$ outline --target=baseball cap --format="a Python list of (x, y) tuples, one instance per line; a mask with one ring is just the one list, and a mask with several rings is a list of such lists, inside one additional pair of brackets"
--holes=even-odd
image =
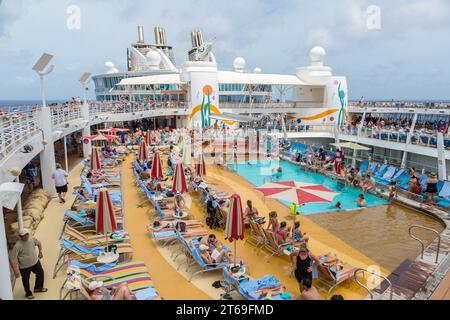
[(89, 284), (89, 290), (92, 291), (93, 291), (99, 288), (103, 287), (103, 282), (101, 281), (94, 281)]
[(20, 237), (21, 236), (24, 236), (30, 233), (29, 232), (28, 230), (24, 228), (25, 229), (21, 229), (19, 232)]

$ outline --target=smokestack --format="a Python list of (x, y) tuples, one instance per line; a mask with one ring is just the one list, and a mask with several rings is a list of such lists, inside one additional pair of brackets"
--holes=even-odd
[(155, 27), (154, 31), (155, 35), (155, 41), (157, 45), (163, 45), (167, 44), (166, 33), (165, 34), (165, 29), (161, 27)]
[(197, 48), (202, 46), (203, 44), (203, 37), (201, 31), (197, 30), (192, 32), (191, 31), (191, 36), (193, 48)]
[(138, 43), (145, 43), (144, 34), (144, 30), (143, 26), (138, 26)]

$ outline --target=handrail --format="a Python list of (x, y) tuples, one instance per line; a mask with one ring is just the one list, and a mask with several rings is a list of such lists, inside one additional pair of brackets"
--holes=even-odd
[(420, 225), (412, 225), (409, 229), (409, 233), (410, 237), (417, 241), (421, 244), (422, 248), (421, 253), (421, 259), (423, 259), (424, 252), (425, 248), (425, 243), (420, 239), (413, 234), (412, 231), (415, 228), (426, 230), (430, 231), (434, 233), (438, 236), (438, 243), (437, 247), (436, 258), (435, 262), (437, 265), (439, 256), (440, 249), (441, 237), (438, 231), (434, 229)]
[(365, 289), (369, 294), (371, 298), (372, 301), (373, 299), (373, 294), (369, 288), (367, 286), (360, 282), (360, 280), (358, 278), (358, 273), (362, 273), (364, 278), (364, 273), (366, 272), (375, 276), (379, 277), (388, 282), (389, 286), (390, 294), (390, 300), (392, 300), (393, 296), (392, 282), (386, 277), (385, 276), (369, 270), (361, 268), (360, 268), (356, 270), (354, 274), (354, 279), (356, 283)]

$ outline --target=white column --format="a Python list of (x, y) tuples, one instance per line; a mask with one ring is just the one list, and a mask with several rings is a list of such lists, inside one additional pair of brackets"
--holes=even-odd
[(3, 209), (0, 205), (0, 285), (0, 298), (4, 300), (13, 300), (13, 295), (11, 283), (10, 268), (7, 244), (5, 226), (3, 213)]
[(358, 129), (358, 137), (361, 137), (362, 130), (364, 126), (364, 122), (366, 117), (366, 111), (364, 111), (361, 121), (361, 123)]
[[(411, 144), (412, 137), (414, 133), (415, 127), (417, 122), (418, 114), (414, 114), (414, 115), (411, 127), (407, 137), (406, 146), (407, 149), (410, 144)], [(404, 150), (403, 154), (401, 166), (401, 167), (403, 170), (406, 166), (408, 152)]]
[(56, 192), (54, 182), (52, 175), (56, 168), (54, 146), (52, 127), (51, 116), (51, 110), (47, 107), (43, 107), (41, 114), (42, 114), (41, 125), (44, 135), (44, 139), (48, 143), (44, 146), (44, 150), (40, 154), (41, 173), (42, 177), (43, 188), (49, 192), (51, 196), (56, 197)]
[(63, 141), (64, 139), (64, 148), (65, 164), (65, 169), (68, 173), (69, 171), (68, 161), (67, 148), (67, 136), (64, 136)]
[(438, 161), (438, 176), (440, 180), (447, 180), (447, 175), (446, 164), (445, 153), (444, 138), (443, 133), (439, 132), (437, 135), (437, 141)]
[[(85, 97), (85, 100), (81, 108), (81, 113), (84, 121), (86, 121), (90, 121), (89, 110), (89, 106)], [(82, 141), (83, 149), (83, 154), (84, 158), (88, 158), (91, 152), (91, 143), (85, 144), (84, 145), (84, 141)], [(86, 127), (82, 130), (82, 135), (83, 137), (92, 135), (91, 134), (91, 132), (90, 123), (88, 122), (87, 123)]]

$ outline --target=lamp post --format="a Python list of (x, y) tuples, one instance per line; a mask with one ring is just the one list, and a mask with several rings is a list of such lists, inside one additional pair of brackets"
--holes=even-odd
[[(83, 104), (81, 108), (81, 114), (86, 124), (82, 132), (83, 137), (90, 136), (91, 134), (90, 126), (90, 122), (89, 107), (87, 101), (87, 96), (88, 86), (91, 79), (91, 74), (87, 72), (86, 72), (80, 77), (79, 82), (81, 83), (83, 92)], [(84, 138), (83, 140), (83, 155), (86, 159), (88, 157), (91, 151), (91, 148), (90, 143), (86, 144), (84, 142)]]
[[(53, 57), (51, 54), (44, 53), (32, 68), (40, 77), (42, 105), (41, 120), (41, 126), (43, 134), (43, 138), (44, 149), (40, 154), (40, 158), (42, 177), (43, 188), (48, 191), (52, 196), (56, 196), (56, 192), (54, 182), (52, 178), (52, 174), (55, 169), (55, 157), (53, 139), (53, 130), (52, 125), (51, 110), (47, 107), (44, 89), (44, 77), (49, 74), (54, 70), (54, 66), (49, 64)], [(48, 144), (44, 144), (45, 140)]]

